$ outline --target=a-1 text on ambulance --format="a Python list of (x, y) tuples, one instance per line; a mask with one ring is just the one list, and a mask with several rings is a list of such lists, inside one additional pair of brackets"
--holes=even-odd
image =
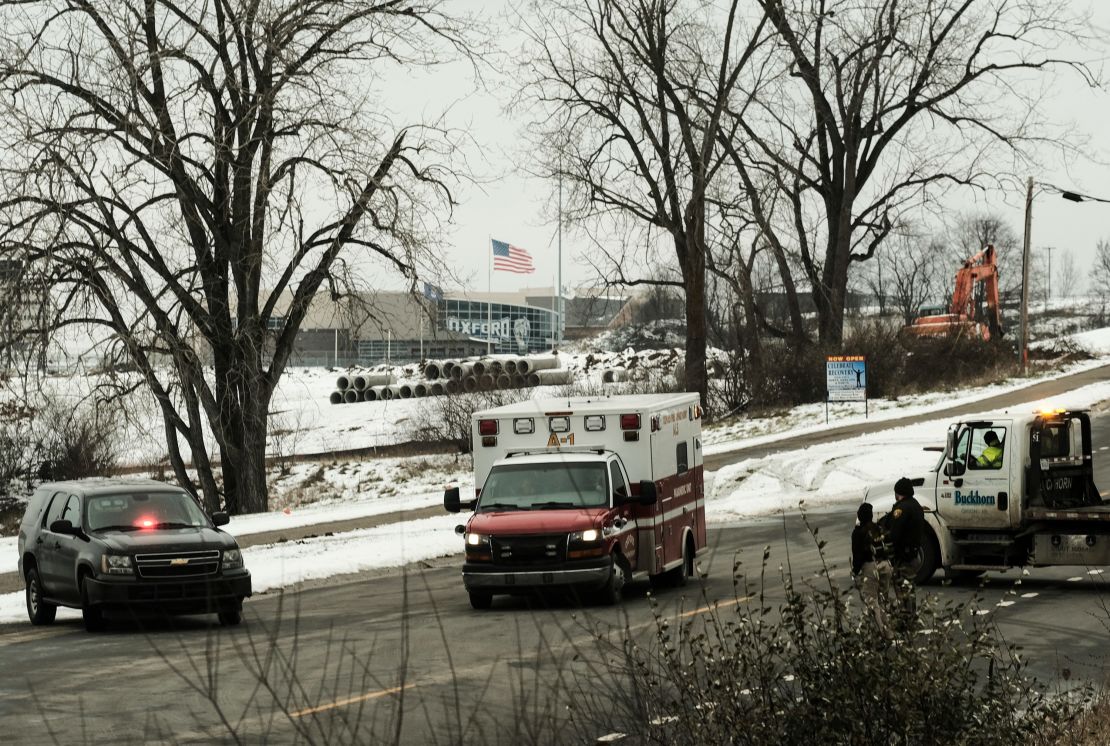
[(464, 583), (474, 608), (489, 608), (493, 596), (568, 586), (597, 592), (606, 603), (618, 603), (625, 583), (662, 577), (681, 583), (694, 574), (695, 558), (706, 546), (701, 439), (701, 406), (697, 393), (533, 400), (473, 413), (472, 426), (475, 496), (463, 501), (457, 486), (446, 491), (443, 504), (449, 512), (474, 511), (465, 526), (456, 527), (465, 540)]

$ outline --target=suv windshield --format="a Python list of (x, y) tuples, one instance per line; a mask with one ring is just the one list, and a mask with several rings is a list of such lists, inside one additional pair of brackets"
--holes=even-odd
[(609, 497), (606, 485), (605, 463), (583, 462), (579, 463), (564, 463), (501, 465), (492, 470), (481, 492), (478, 510), (518, 510), (593, 507), (608, 507)]
[(89, 531), (126, 530), (152, 530), (176, 528), (205, 527), (211, 526), (209, 520), (197, 504), (186, 492), (163, 492), (135, 493), (90, 496), (86, 502), (86, 524)]

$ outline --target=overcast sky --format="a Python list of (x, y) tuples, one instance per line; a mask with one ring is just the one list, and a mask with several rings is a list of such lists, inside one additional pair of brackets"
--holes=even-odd
[[(494, 71), (487, 79), (493, 90), (475, 90), (467, 65), (454, 65), (433, 75), (405, 81), (405, 92), (420, 91), (407, 103), (422, 105), (425, 112), (436, 112), (449, 103), (451, 124), (469, 129), (476, 142), (471, 158), (486, 183), (464, 187), (456, 194), (462, 203), (455, 213), (453, 230), (449, 237), (448, 260), (470, 279), (473, 290), (486, 289), (490, 236), (531, 251), (538, 269), (534, 275), (493, 274), (493, 290), (512, 290), (527, 286), (553, 285), (556, 271), (555, 223), (545, 218), (543, 209), (551, 194), (551, 185), (522, 175), (527, 156), (520, 152), (519, 133), (524, 121), (507, 113), (508, 92), (515, 81)], [(1043, 101), (1044, 111), (1055, 122), (1069, 125), (1087, 144), (1088, 157), (1061, 158), (1057, 152), (1044, 154), (1045, 169), (1031, 173), (1035, 180), (1110, 200), (1110, 92), (1088, 88), (1077, 76), (1062, 76), (1052, 84), (1054, 96)], [(1110, 204), (1067, 202), (1056, 194), (1038, 191), (1035, 201), (1033, 234), (1034, 250), (1049, 245), (1074, 251), (1082, 270), (1089, 266), (1097, 239), (1110, 236)], [(1001, 213), (1020, 236), (1023, 221), (1024, 191), (1017, 185), (1013, 190), (985, 195), (971, 190), (946, 196), (951, 212), (985, 211)], [(487, 16), (491, 35), (498, 39), (507, 57), (497, 63), (500, 73), (510, 73), (516, 39), (496, 13), (509, 5), (506, 0), (479, 3), (472, 0), (456, 0), (461, 6), (479, 8)], [(564, 230), (564, 286), (593, 283), (594, 278), (581, 259), (588, 246), (581, 236)], [(1105, 39), (1110, 33), (1110, 3), (1075, 1), (1077, 8), (1093, 7), (1094, 32)]]

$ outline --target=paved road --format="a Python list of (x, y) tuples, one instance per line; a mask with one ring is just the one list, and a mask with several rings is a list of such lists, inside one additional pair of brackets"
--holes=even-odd
[[(245, 626), (230, 631), (208, 627), (196, 618), (140, 625), (122, 619), (103, 635), (85, 635), (76, 619), (43, 630), (9, 625), (0, 630), (0, 729), (7, 743), (47, 743), (53, 737), (59, 743), (164, 741), (213, 742), (228, 740), (214, 701), (245, 742), (290, 742), (299, 728), (312, 729), (319, 741), (342, 742), (352, 720), (362, 722), (362, 742), (381, 742), (392, 732), (398, 710), (405, 715), (400, 731), (402, 743), (517, 741), (518, 708), (553, 706), (555, 712), (596, 690), (579, 682), (604, 655), (592, 635), (624, 637), (626, 625), (646, 642), (654, 629), (653, 608), (643, 589), (632, 589), (621, 609), (587, 608), (556, 600), (548, 607), (522, 599), (499, 599), (488, 613), (470, 610), (453, 561), (444, 565), (375, 577), (358, 577), (285, 595), (257, 598), (247, 603)], [(982, 594), (1008, 640), (1024, 646), (1034, 674), (1056, 681), (1066, 667), (1074, 678), (1099, 676), (1105, 663), (1105, 612), (1101, 586), (1063, 571), (1038, 571), (1016, 590), (1031, 597), (1012, 596), (1013, 578), (993, 578)], [(704, 606), (706, 600), (722, 600), (729, 615), (738, 605), (729, 574), (737, 549), (746, 566), (757, 567), (762, 546), (771, 545), (773, 566), (785, 560), (787, 541), (795, 574), (807, 576), (818, 566), (817, 551), (800, 520), (793, 518), (711, 531), (714, 550), (705, 560), (705, 586), (659, 591), (659, 611), (672, 617)], [(810, 516), (828, 543), (826, 556), (844, 566), (851, 510)], [(935, 585), (928, 590), (949, 599), (966, 600), (975, 588)], [(256, 686), (259, 670), (267, 670), (271, 693)], [(772, 605), (781, 599), (781, 590), (772, 583), (768, 596)], [(219, 688), (206, 698), (209, 679)]]
[[(0, 732), (5, 743), (143, 742), (147, 741), (222, 742), (232, 728), (244, 742), (346, 741), (355, 727), (363, 743), (399, 739), (404, 743), (522, 741), (520, 711), (566, 718), (568, 704), (580, 705), (601, 688), (583, 684), (611, 651), (597, 639), (650, 638), (656, 616), (698, 615), (706, 602), (721, 601), (728, 614), (751, 603), (733, 590), (732, 567), (738, 555), (746, 569), (757, 567), (763, 546), (770, 546), (773, 566), (788, 559), (797, 576), (811, 575), (821, 563), (815, 544), (798, 517), (711, 529), (711, 550), (702, 562), (708, 578), (696, 585), (660, 591), (652, 600), (643, 588), (631, 588), (621, 609), (576, 606), (572, 599), (498, 599), (490, 612), (472, 612), (460, 585), (457, 557), (400, 570), (335, 578), (285, 593), (261, 595), (247, 602), (243, 627), (223, 631), (196, 617), (165, 621), (117, 619), (105, 635), (86, 635), (77, 619), (61, 620), (51, 628), (0, 624)], [(1017, 574), (992, 574), (981, 594), (1007, 639), (1024, 647), (1032, 673), (1046, 680), (1102, 678), (1106, 662), (1103, 642), (1110, 624), (1101, 577), (1074, 570), (1036, 570), (1016, 586)], [(849, 507), (811, 515), (842, 583), (853, 513)], [(934, 584), (928, 590), (945, 599), (966, 600), (980, 591), (974, 587)], [(1110, 485), (1110, 453), (1096, 455), (1096, 484)], [(1110, 414), (1095, 417), (1095, 442), (1110, 444)], [(768, 597), (773, 605), (782, 598), (782, 590), (772, 584)], [(574, 730), (574, 741), (602, 734)]]

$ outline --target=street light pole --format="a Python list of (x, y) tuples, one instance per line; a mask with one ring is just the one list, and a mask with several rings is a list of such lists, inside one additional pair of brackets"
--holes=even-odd
[(1027, 181), (1027, 188), (1025, 218), (1022, 263), (1022, 283), (1020, 316), (1021, 336), (1019, 347), (1019, 354), (1022, 374), (1025, 374), (1028, 361), (1028, 305), (1029, 283), (1029, 258), (1031, 239), (1033, 193), (1034, 179), (1030, 176)]

